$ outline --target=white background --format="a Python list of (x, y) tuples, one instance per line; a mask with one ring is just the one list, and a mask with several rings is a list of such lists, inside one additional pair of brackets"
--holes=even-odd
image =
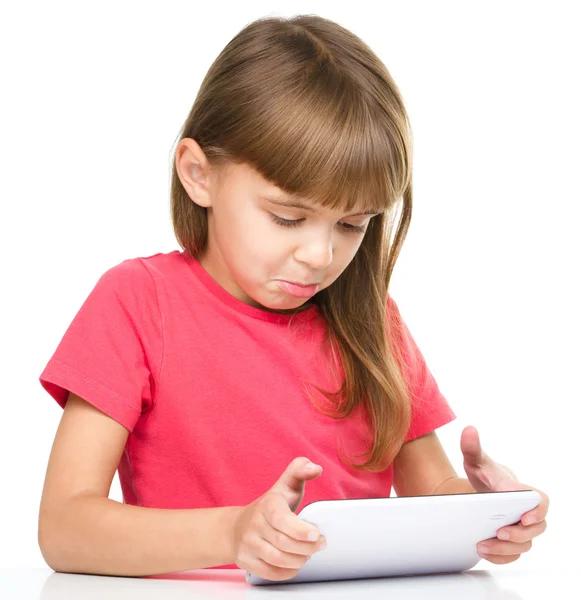
[[(222, 48), (245, 25), (259, 16), (316, 13), (349, 28), (369, 44), (387, 66), (400, 89), (410, 115), (414, 138), (414, 212), (411, 228), (394, 273), (391, 292), (440, 386), (459, 418), (437, 431), (459, 475), (464, 476), (459, 434), (466, 425), (476, 425), (487, 454), (512, 468), (521, 481), (545, 491), (551, 499), (547, 532), (533, 542), (533, 549), (507, 568), (534, 567), (571, 558), (577, 548), (579, 504), (578, 425), (580, 394), (580, 154), (579, 25), (574, 2), (356, 2), (340, 6), (331, 2), (244, 2), (225, 9), (219, 2), (20, 2), (4, 7), (0, 28), (3, 91), (0, 99), (2, 310), (2, 429), (0, 455), (2, 472), (0, 565), (4, 567), (46, 567), (36, 542), (38, 508), (49, 452), (62, 411), (39, 384), (38, 377), (75, 314), (103, 272), (124, 259), (178, 249), (169, 218), (169, 173), (175, 141), (206, 71)], [(110, 497), (122, 500), (117, 476)]]

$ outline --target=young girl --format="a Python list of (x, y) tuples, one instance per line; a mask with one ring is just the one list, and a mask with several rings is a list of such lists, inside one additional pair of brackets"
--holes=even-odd
[[(171, 217), (181, 250), (127, 259), (104, 272), (84, 302), (39, 378), (43, 387), (64, 409), (49, 461), (39, 514), (39, 544), (47, 564), (58, 571), (138, 576), (210, 567), (241, 568), (271, 580), (291, 579), (313, 553), (325, 548), (318, 529), (297, 516), (302, 507), (316, 500), (387, 497), (393, 487), (398, 496), (531, 489), (481, 451), (476, 430), (465, 428), (461, 441), (467, 479), (458, 477), (433, 431), (455, 418), (388, 291), (391, 275), (411, 220), (412, 198), (411, 131), (402, 98), (386, 67), (357, 36), (333, 22), (311, 14), (290, 18), (268, 17), (250, 23), (229, 42), (206, 74), (175, 149), (171, 187)], [(541, 491), (542, 503), (528, 514), (534, 521), (503, 528), (484, 556), (497, 563), (513, 562), (545, 528), (548, 497)], [(107, 498), (117, 468), (123, 493), (123, 504)]]

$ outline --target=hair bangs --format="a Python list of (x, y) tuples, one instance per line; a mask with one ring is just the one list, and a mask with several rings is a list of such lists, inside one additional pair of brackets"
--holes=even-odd
[(328, 67), (324, 72), (318, 71), (314, 77), (304, 80), (302, 90), (293, 89), (277, 95), (276, 103), (265, 105), (256, 115), (254, 134), (245, 147), (245, 153), (255, 168), (269, 181), (288, 194), (329, 209), (349, 211), (357, 209), (383, 212), (392, 208), (405, 188), (408, 176), (406, 156), (400, 156), (405, 147), (397, 142), (397, 128), (389, 122), (387, 115), (378, 110), (373, 116), (368, 105), (353, 83), (340, 76), (334, 69)]

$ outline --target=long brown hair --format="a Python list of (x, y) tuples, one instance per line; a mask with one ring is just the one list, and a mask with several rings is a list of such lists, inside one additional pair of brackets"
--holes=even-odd
[[(402, 98), (386, 67), (360, 38), (336, 23), (316, 15), (299, 15), (287, 18), (270, 16), (250, 22), (229, 42), (209, 68), (178, 138), (194, 138), (217, 173), (229, 164), (247, 164), (285, 192), (302, 196), (323, 207), (348, 211), (362, 205), (382, 212), (370, 221), (363, 240), (353, 260), (333, 283), (310, 299), (318, 305), (327, 326), (329, 344), (340, 356), (345, 378), (339, 390), (331, 393), (316, 386), (329, 400), (338, 400), (337, 409), (326, 413), (336, 419), (348, 417), (361, 402), (373, 432), (366, 462), (350, 466), (377, 473), (391, 465), (403, 443), (411, 421), (410, 391), (400, 354), (401, 327), (388, 292), (391, 275), (409, 226), (412, 210), (412, 132)], [(176, 238), (185, 252), (194, 257), (205, 248), (208, 232), (207, 209), (190, 200), (177, 174), (174, 159), (171, 177), (171, 217)]]

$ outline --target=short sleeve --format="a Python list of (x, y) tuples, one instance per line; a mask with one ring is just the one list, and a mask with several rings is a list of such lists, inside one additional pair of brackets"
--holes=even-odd
[(64, 408), (69, 391), (79, 396), (120, 423), (131, 432), (140, 416), (154, 405), (156, 383), (158, 379), (163, 345), (161, 318), (153, 276), (139, 258), (132, 258), (112, 267), (101, 276), (73, 319), (39, 378), (42, 387)]
[(388, 316), (390, 320), (390, 327), (399, 346), (404, 363), (404, 375), (407, 381), (412, 405), (411, 424), (405, 439), (406, 442), (426, 434), (454, 420), (456, 416), (445, 397), (440, 390), (434, 377), (427, 365), (421, 352), (403, 319), (397, 305), (391, 296), (388, 296)]

